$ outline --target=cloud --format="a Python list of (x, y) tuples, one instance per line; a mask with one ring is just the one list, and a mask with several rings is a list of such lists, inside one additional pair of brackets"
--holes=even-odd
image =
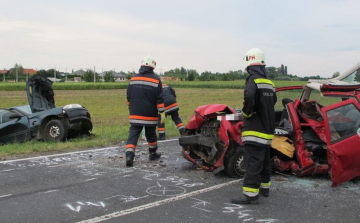
[[(40, 0), (28, 1), (15, 0), (0, 2), (0, 50), (7, 54), (0, 54), (0, 67), (12, 67), (16, 62), (28, 67), (49, 69), (55, 67), (63, 69), (92, 68), (96, 65), (97, 69), (137, 70), (143, 57), (150, 54), (158, 60), (158, 72), (183, 66), (188, 69), (196, 69), (200, 71), (225, 72), (244, 68), (242, 58), (246, 51), (253, 47), (258, 47), (265, 52), (268, 66), (278, 67), (282, 64), (288, 66), (289, 73), (301, 76), (322, 74), (331, 76), (334, 72), (344, 70), (359, 61), (360, 50), (357, 41), (360, 36), (360, 14), (357, 12), (360, 4), (355, 1), (310, 1), (306, 0), (296, 3), (285, 1), (267, 1), (261, 0), (255, 4), (245, 1), (216, 1), (212, 0), (195, 2), (186, 0), (180, 2), (160, 1), (147, 2), (138, 0), (130, 1), (67, 1), (50, 1)], [(146, 8), (140, 6), (146, 3)]]

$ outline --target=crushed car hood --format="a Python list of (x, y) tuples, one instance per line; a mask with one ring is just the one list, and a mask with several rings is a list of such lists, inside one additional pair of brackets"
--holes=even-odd
[(45, 78), (38, 76), (33, 76), (28, 80), (26, 85), (26, 89), (28, 100), (31, 110), (33, 113), (47, 110), (54, 108), (55, 108), (54, 94), (52, 86), (52, 81), (46, 78)]

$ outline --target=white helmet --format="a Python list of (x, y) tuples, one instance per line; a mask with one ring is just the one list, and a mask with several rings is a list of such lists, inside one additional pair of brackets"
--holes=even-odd
[(155, 69), (156, 67), (156, 63), (155, 59), (150, 56), (146, 56), (141, 62), (141, 66), (146, 66), (151, 67)]
[(257, 48), (253, 48), (248, 51), (243, 59), (244, 63), (246, 67), (256, 65), (266, 65), (265, 61), (265, 57), (263, 52), (259, 49)]

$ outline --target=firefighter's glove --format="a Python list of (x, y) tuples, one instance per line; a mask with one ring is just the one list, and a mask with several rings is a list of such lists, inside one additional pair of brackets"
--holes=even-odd
[(165, 112), (161, 113), (160, 114), (161, 118), (160, 123), (163, 124), (165, 123)]

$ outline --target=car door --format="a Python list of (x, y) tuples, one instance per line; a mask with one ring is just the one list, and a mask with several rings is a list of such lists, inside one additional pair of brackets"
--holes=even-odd
[[(24, 115), (16, 112), (17, 111), (12, 111), (4, 109), (0, 109), (0, 142), (2, 143), (15, 142), (22, 142), (27, 140), (31, 138), (29, 127), (29, 122), (27, 116)], [(16, 114), (20, 115), (19, 118), (10, 118), (11, 114)]]
[(354, 98), (325, 107), (323, 110), (325, 129), (327, 137), (328, 150), (327, 151), (328, 161), (331, 166), (331, 174), (332, 186), (335, 186), (339, 184), (352, 179), (355, 177), (360, 175), (360, 127), (359, 129), (360, 121), (360, 107), (358, 103)]

